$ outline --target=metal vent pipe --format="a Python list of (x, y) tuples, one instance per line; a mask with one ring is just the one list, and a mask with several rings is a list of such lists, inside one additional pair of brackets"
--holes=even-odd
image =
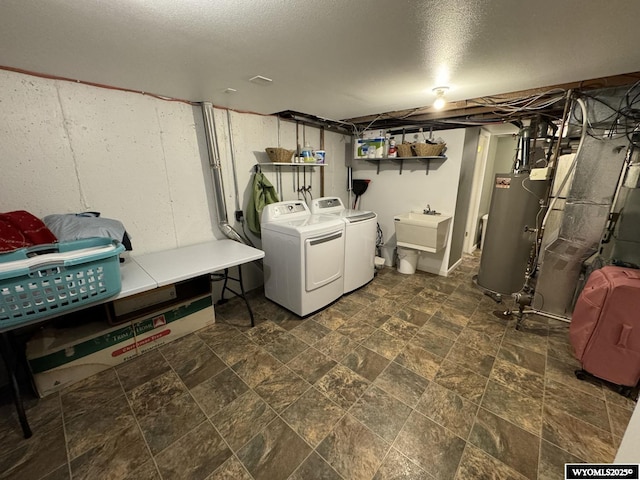
[(217, 137), (215, 127), (213, 105), (209, 102), (202, 102), (202, 108), (209, 163), (211, 168), (214, 190), (216, 211), (218, 220), (218, 225), (223, 234), (227, 237), (241, 243), (245, 243), (237, 231), (228, 223), (224, 187), (222, 176), (221, 165)]

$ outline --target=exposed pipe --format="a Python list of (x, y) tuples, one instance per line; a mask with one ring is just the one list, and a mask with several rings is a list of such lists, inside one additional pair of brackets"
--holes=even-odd
[(524, 314), (533, 314), (537, 315), (542, 316), (567, 323), (571, 323), (571, 319), (570, 318), (550, 313), (535, 309), (531, 309), (529, 310), (525, 310), (521, 313)]
[[(541, 243), (545, 232), (547, 222), (550, 214), (558, 198), (577, 163), (578, 157), (586, 136), (587, 128), (587, 111), (586, 106), (581, 99), (576, 99), (582, 111), (583, 115), (583, 122), (580, 142), (574, 158), (558, 190), (556, 196), (551, 198), (551, 193), (555, 181), (550, 183), (546, 196), (548, 201), (550, 197), (551, 199), (542, 220), (539, 225), (536, 220), (536, 236), (534, 254), (530, 262), (523, 289), (527, 288), (531, 276), (536, 270), (540, 254)], [(563, 121), (560, 126), (558, 133), (558, 139), (556, 143), (553, 163), (548, 167), (554, 171), (553, 176), (555, 176), (560, 148), (561, 138), (564, 128), (564, 124), (568, 123), (567, 116), (569, 113), (569, 98), (568, 96), (563, 115)]]
[[(319, 169), (320, 177), (320, 197), (325, 197), (325, 171), (324, 167)], [(320, 129), (320, 150), (325, 150), (325, 128), (323, 125)]]
[[(558, 197), (554, 197), (551, 203), (547, 208), (542, 206), (536, 217), (536, 237), (533, 250), (529, 259), (525, 273), (525, 280), (521, 292), (526, 292), (529, 298), (533, 298), (530, 283), (537, 269), (540, 253), (541, 242), (545, 231), (546, 222), (553, 205)], [(553, 164), (549, 162), (550, 156), (547, 157), (547, 167), (554, 172), (552, 176), (555, 176), (555, 171), (558, 160), (559, 148), (565, 123), (568, 123), (568, 117), (570, 110), (571, 89), (567, 94), (562, 120), (558, 133), (558, 141), (556, 142), (554, 155)], [(548, 203), (552, 191), (553, 181), (551, 181), (545, 195)], [(538, 223), (538, 216), (546, 209), (542, 222)], [(521, 320), (525, 305), (521, 304), (519, 315)], [(563, 186), (569, 176), (568, 174), (564, 179)], [(587, 131), (583, 124), (583, 134)], [(521, 126), (521, 133), (523, 128), (528, 128)], [(585, 112), (584, 118), (586, 118), (586, 107)], [(516, 329), (519, 326), (519, 320)], [(523, 134), (520, 139), (523, 139)]]
[(202, 102), (202, 108), (205, 132), (205, 138), (207, 146), (209, 164), (211, 168), (215, 199), (215, 204), (218, 221), (218, 226), (224, 235), (231, 239), (241, 243), (245, 243), (240, 235), (228, 222), (224, 190), (224, 186), (221, 173), (221, 166), (212, 103), (208, 102)]
[(232, 125), (230, 113), (230, 110), (227, 110), (227, 121), (229, 137), (230, 149), (230, 154), (235, 191), (235, 199), (236, 215), (243, 210), (240, 204), (238, 191), (239, 192), (237, 177), (237, 169), (235, 159), (235, 150), (232, 129)]
[(522, 136), (522, 148), (521, 153), (522, 157), (520, 165), (520, 171), (518, 173), (522, 172), (526, 172), (530, 170), (530, 158), (530, 148), (531, 126), (525, 127)]
[(580, 140), (573, 160), (564, 178), (557, 191), (557, 195), (553, 197), (541, 224), (543, 231), (549, 216), (557, 200), (575, 168), (587, 134), (588, 123), (587, 116), (587, 109), (585, 103), (581, 98), (577, 98), (576, 100), (582, 111), (582, 130)]
[[(566, 99), (562, 116), (562, 121), (556, 130), (558, 139), (553, 147), (553, 159), (548, 153), (547, 158), (547, 166), (549, 170), (552, 181), (550, 181), (545, 196), (547, 202), (549, 201), (555, 180), (555, 174), (560, 153), (560, 148), (565, 125), (569, 123), (570, 108), (572, 104), (571, 100), (573, 92), (570, 88), (566, 95)], [(546, 210), (542, 222), (538, 223), (536, 218), (536, 226), (537, 230), (535, 244), (535, 257), (531, 259), (528, 272), (532, 274), (536, 270), (540, 252), (539, 251), (545, 230), (546, 221), (551, 210), (547, 205)], [(529, 278), (528, 276), (525, 282), (525, 288), (528, 284)]]
[(631, 145), (628, 147), (619, 178), (615, 193), (612, 200), (610, 211), (610, 215), (614, 213), (619, 196), (626, 179), (626, 176), (631, 165), (633, 160), (633, 156), (635, 152), (635, 144), (636, 146), (635, 138), (639, 132), (635, 131), (637, 132), (633, 132), (632, 137)]
[(561, 144), (562, 138), (564, 134), (565, 125), (569, 123), (568, 117), (570, 114), (571, 99), (573, 94), (573, 90), (569, 89), (566, 95), (566, 99), (562, 116), (562, 121), (557, 132), (557, 141), (553, 153), (553, 162), (548, 163), (547, 167), (551, 167), (555, 171), (560, 153)]
[[(573, 160), (558, 189), (556, 195), (551, 199), (541, 223), (537, 230), (536, 240), (534, 252), (534, 256), (530, 260), (525, 278), (525, 282), (522, 290), (527, 292), (530, 279), (537, 267), (540, 254), (541, 241), (544, 235), (546, 224), (551, 211), (561, 193), (575, 168), (586, 137), (588, 124), (587, 117), (587, 109), (586, 105), (582, 99), (578, 98), (576, 100), (582, 111), (582, 129), (580, 141)], [(521, 303), (516, 328), (519, 329), (520, 323), (523, 315), (530, 313), (547, 316), (547, 317), (566, 322), (570, 322), (570, 319), (541, 311), (536, 309), (524, 310), (525, 304)], [(556, 153), (553, 168), (557, 170), (558, 155), (562, 132), (562, 125), (559, 132), (559, 138), (556, 147)], [(533, 292), (530, 292), (529, 299), (533, 298)], [(565, 114), (568, 112), (565, 107)], [(565, 115), (562, 119), (566, 119)]]

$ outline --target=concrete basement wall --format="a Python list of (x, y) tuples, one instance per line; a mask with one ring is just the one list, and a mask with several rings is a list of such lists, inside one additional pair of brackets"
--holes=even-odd
[(0, 119), (0, 141), (3, 146), (3, 174), (0, 178), (3, 211), (24, 209), (40, 217), (55, 213), (67, 213), (91, 210), (101, 212), (103, 216), (121, 220), (131, 235), (135, 252), (142, 253), (160, 250), (220, 237), (219, 231), (212, 225), (209, 204), (212, 199), (210, 185), (205, 176), (203, 130), (198, 108), (181, 103), (170, 103), (137, 94), (98, 88), (68, 82), (47, 80), (0, 70), (0, 91), (3, 113)]
[[(131, 236), (134, 252), (139, 254), (177, 247), (223, 237), (217, 226), (212, 185), (200, 107), (178, 102), (168, 102), (139, 94), (47, 79), (0, 70), (0, 143), (2, 147), (2, 174), (0, 178), (0, 211), (27, 210), (39, 217), (55, 213), (75, 213), (89, 210), (101, 212), (104, 217), (121, 219)], [(231, 112), (230, 116), (236, 157), (239, 195), (242, 210), (246, 208), (254, 163), (268, 161), (264, 148), (278, 145), (278, 136), (283, 147), (295, 149), (296, 125), (273, 117)], [(339, 195), (346, 201), (344, 146), (351, 138), (326, 131), (325, 144), (328, 165), (325, 169), (325, 195)], [(226, 110), (216, 109), (214, 114), (218, 136), (229, 222), (237, 229), (242, 229), (234, 220), (235, 196)], [(299, 197), (293, 191), (293, 168), (283, 167), (282, 180), (285, 200)], [(314, 148), (319, 148), (320, 130), (299, 126), (300, 140), (304, 134)], [(253, 288), (262, 284), (262, 273), (252, 265), (247, 272), (247, 288)], [(312, 180), (314, 196), (319, 196), (320, 179), (317, 171)], [(262, 169), (275, 185), (275, 170), (271, 167)], [(259, 239), (252, 237), (259, 248)]]

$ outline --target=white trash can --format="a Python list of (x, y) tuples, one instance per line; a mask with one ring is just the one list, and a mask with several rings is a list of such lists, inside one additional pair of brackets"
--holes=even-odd
[(398, 272), (405, 274), (414, 274), (416, 270), (419, 256), (419, 251), (417, 250), (401, 247), (397, 247), (398, 264), (397, 267)]

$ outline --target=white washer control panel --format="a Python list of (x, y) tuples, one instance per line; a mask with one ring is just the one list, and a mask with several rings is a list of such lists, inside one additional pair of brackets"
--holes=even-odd
[(306, 217), (310, 215), (309, 209), (305, 203), (301, 201), (287, 201), (283, 202), (279, 202), (267, 205), (263, 209), (261, 220), (262, 223), (285, 219), (293, 219), (299, 217)]

